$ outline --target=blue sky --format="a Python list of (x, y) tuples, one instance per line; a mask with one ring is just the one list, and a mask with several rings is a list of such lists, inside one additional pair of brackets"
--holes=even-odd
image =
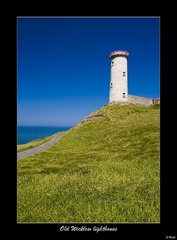
[(129, 52), (128, 65), (128, 93), (134, 95), (155, 98), (160, 97), (160, 17), (157, 16), (153, 17), (148, 17), (17, 17), (17, 125), (75, 126), (84, 118), (94, 111), (108, 103), (109, 99), (110, 71), (110, 60), (109, 55), (112, 51), (119, 50), (124, 50)]

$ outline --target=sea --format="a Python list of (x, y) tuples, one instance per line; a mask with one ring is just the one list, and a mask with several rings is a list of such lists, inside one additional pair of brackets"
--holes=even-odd
[(25, 144), (32, 141), (42, 138), (50, 136), (58, 132), (61, 132), (66, 131), (72, 128), (74, 126), (67, 127), (69, 126), (63, 127), (65, 126), (17, 126), (17, 144)]

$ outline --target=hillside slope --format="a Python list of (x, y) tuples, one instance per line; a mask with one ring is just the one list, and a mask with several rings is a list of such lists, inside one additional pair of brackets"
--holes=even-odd
[(159, 105), (152, 105), (147, 107), (130, 104), (113, 104), (115, 105), (104, 106), (87, 117), (79, 124), (75, 127), (67, 131), (59, 142), (46, 151), (24, 159), (18, 162), (17, 189), (18, 189), (17, 206), (17, 221), (20, 222), (128, 222), (160, 222), (160, 109)]

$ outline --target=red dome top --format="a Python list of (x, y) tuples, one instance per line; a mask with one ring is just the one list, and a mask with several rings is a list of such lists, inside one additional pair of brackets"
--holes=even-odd
[(111, 53), (109, 56), (110, 58), (114, 56), (123, 56), (128, 57), (129, 55), (130, 54), (126, 51), (121, 50), (117, 50), (112, 52)]

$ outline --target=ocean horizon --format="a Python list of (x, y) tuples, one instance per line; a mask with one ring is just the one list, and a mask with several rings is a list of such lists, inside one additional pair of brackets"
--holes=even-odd
[(18, 126), (17, 127), (17, 144), (25, 144), (38, 139), (50, 136), (58, 132), (61, 132), (66, 131), (74, 127), (72, 126), (24, 126), (20, 125)]

